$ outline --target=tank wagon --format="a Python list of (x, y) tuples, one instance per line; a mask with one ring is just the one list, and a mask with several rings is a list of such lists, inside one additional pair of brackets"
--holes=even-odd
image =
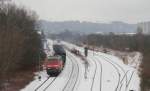
[(66, 52), (63, 47), (62, 45), (58, 44), (54, 44), (53, 47), (55, 57), (57, 55), (58, 55), (62, 57), (63, 63), (64, 65), (66, 61)]

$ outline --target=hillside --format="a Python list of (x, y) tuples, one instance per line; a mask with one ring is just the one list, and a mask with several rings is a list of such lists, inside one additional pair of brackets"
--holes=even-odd
[(64, 31), (65, 30), (69, 30), (73, 32), (84, 33), (82, 34), (97, 33), (107, 33), (111, 32), (120, 33), (132, 33), (136, 32), (136, 24), (130, 24), (122, 22), (118, 22), (104, 23), (97, 23), (87, 22), (71, 21), (57, 22), (53, 22), (41, 20), (37, 22), (39, 23), (41, 27), (40, 28), (46, 32), (47, 34), (47, 32), (52, 33), (59, 33)]

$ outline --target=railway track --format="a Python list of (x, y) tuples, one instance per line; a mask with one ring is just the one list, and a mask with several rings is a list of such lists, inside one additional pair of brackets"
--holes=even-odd
[[(100, 80), (100, 91), (102, 90), (102, 63), (97, 59), (93, 61), (96, 67), (94, 71), (94, 76), (90, 90), (91, 91), (93, 91), (93, 88), (95, 80), (96, 75), (97, 71), (96, 73), (97, 67), (97, 63), (94, 61), (98, 61), (98, 62), (101, 66), (99, 67), (101, 67)], [(116, 70), (119, 77), (117, 86), (115, 90), (116, 91), (118, 91), (121, 79), (121, 76), (119, 68), (114, 64), (108, 61), (108, 59), (107, 59), (103, 57), (101, 57), (105, 60), (107, 60), (107, 62), (111, 64)], [(120, 67), (122, 70), (124, 69)], [(125, 72), (124, 70), (123, 72)], [(98, 54), (97, 53), (97, 55), (98, 55)]]
[[(135, 71), (132, 71), (132, 73), (129, 79), (130, 80), (126, 82), (126, 90), (127, 90), (131, 81)], [(123, 82), (120, 87), (120, 90), (118, 91), (121, 91), (121, 89), (123, 85)], [(126, 76), (127, 74), (129, 71), (129, 69), (126, 73)], [(122, 78), (122, 80), (123, 80), (123, 79)]]
[[(94, 81), (95, 77), (97, 68), (97, 65), (96, 60), (98, 62), (101, 68), (100, 75), (100, 90), (98, 91), (102, 91), (102, 73), (103, 69), (102, 71), (103, 67), (102, 69), (102, 64), (98, 58), (96, 56), (95, 59), (92, 59), (96, 67), (94, 71), (94, 79), (93, 79), (90, 91), (94, 91), (93, 88), (95, 80)], [(118, 70), (117, 66), (110, 62), (106, 59), (103, 58), (103, 59), (113, 66), (115, 68), (119, 78), (118, 81), (117, 86), (115, 90), (116, 91), (118, 91), (120, 83), (121, 77), (121, 75), (119, 69)], [(119, 89), (119, 91), (120, 91), (120, 90)]]
[(125, 78), (126, 83), (124, 84), (126, 84), (125, 91), (127, 91), (129, 85), (131, 80), (134, 73), (133, 71), (132, 74), (130, 78), (129, 77), (129, 82), (127, 76), (129, 71), (131, 70), (125, 71), (123, 67), (120, 66), (120, 65), (113, 61), (111, 61), (111, 59), (105, 56), (99, 54), (95, 54), (102, 57), (106, 59), (105, 62), (107, 60), (108, 61), (115, 65), (119, 68), (120, 68), (120, 69), (124, 74), (122, 78), (122, 80), (121, 78), (119, 84), (120, 84), (118, 88), (120, 88), (116, 91), (121, 91), (123, 83), (122, 83)]
[[(124, 73), (124, 75), (126, 79), (125, 78), (126, 84), (125, 91), (129, 91), (126, 89), (128, 89), (128, 85), (130, 82), (130, 81), (132, 78), (134, 71), (132, 74), (130, 78), (128, 79), (130, 79), (128, 83), (128, 80), (127, 75), (129, 74), (126, 74), (130, 71), (124, 72), (126, 71), (122, 68), (124, 67), (122, 67), (118, 64), (117, 63), (112, 61), (112, 62), (118, 66)], [(119, 91), (121, 91), (122, 88), (122, 85), (120, 85), (120, 89), (121, 88)], [(122, 78), (122, 81), (119, 83), (123, 83), (122, 82), (124, 78)], [(109, 60), (111, 59), (107, 57)]]
[(102, 67), (102, 63), (99, 61), (98, 61), (101, 66), (100, 65), (101, 69), (100, 80), (100, 91), (102, 90), (102, 70), (103, 72)]
[[(72, 60), (76, 60), (77, 61), (71, 54), (69, 55), (68, 56), (68, 57), (72, 62), (74, 65), (73, 64), (73, 69), (71, 74), (66, 84), (62, 90), (63, 91), (74, 91), (75, 89), (75, 87), (79, 78), (79, 67), (78, 63), (76, 63)], [(76, 70), (75, 68), (76, 66)], [(74, 78), (75, 76), (75, 80)]]
[(54, 78), (54, 80), (53, 80), (45, 87), (43, 91), (45, 91), (51, 86), (49, 85), (53, 85), (52, 84), (57, 78), (58, 77)]
[[(69, 77), (69, 79), (68, 79), (66, 84), (62, 90), (62, 91), (66, 91), (64, 90), (66, 89), (68, 84), (69, 84), (69, 80), (70, 81), (73, 74), (74, 68), (74, 66), (72, 61), (71, 59), (72, 64), (72, 68), (71, 73)], [(68, 56), (68, 58), (69, 58), (69, 57)]]
[(48, 81), (50, 77), (48, 77), (45, 81), (38, 86), (34, 91), (38, 91), (39, 88)]
[[(102, 91), (102, 70), (103, 72), (102, 67), (102, 63), (97, 59), (92, 59), (96, 67), (95, 66), (94, 77), (92, 83), (92, 85), (90, 91), (95, 91), (93, 89), (95, 81), (96, 74), (97, 72), (97, 67), (99, 63), (100, 66), (100, 77), (99, 75), (100, 79), (99, 83), (100, 83), (99, 91)], [(98, 64), (97, 63), (98, 61)]]
[(128, 88), (129, 85), (135, 72), (136, 71), (133, 71), (130, 77), (128, 82), (127, 83), (126, 87)]
[[(46, 83), (47, 82), (48, 82), (50, 78), (49, 76), (48, 79), (47, 79), (37, 87), (34, 91), (40, 91), (42, 91), (40, 89), (41, 87), (42, 89), (42, 85), (43, 87)], [(55, 81), (57, 77), (56, 77), (52, 79), (50, 83), (49, 81), (49, 83), (44, 89), (45, 90), (42, 90), (43, 91), (46, 91), (47, 88)]]
[[(120, 82), (121, 85), (120, 86), (119, 91), (121, 91), (123, 84), (123, 82), (127, 75), (129, 71), (129, 69), (124, 75)], [(127, 80), (126, 78), (126, 82), (127, 84)], [(126, 89), (127, 89), (127, 88), (126, 87)]]
[(93, 91), (93, 88), (94, 84), (97, 71), (97, 64), (94, 59), (93, 61), (95, 65), (94, 76), (93, 77), (92, 84), (90, 90), (91, 91)]
[[(131, 83), (132, 78), (134, 74), (134, 72), (132, 72), (130, 78), (128, 75), (131, 70), (125, 70), (122, 66), (117, 63), (113, 61), (111, 61), (113, 60), (108, 57), (104, 55), (100, 54), (98, 54), (96, 53), (97, 56), (101, 56), (101, 58), (102, 58), (110, 64), (115, 68), (119, 77), (117, 86), (115, 90), (116, 91), (120, 91), (125, 89), (125, 91), (128, 91), (129, 84)], [(94, 80), (93, 78), (92, 84), (90, 89), (92, 89), (89, 91), (92, 91), (94, 84)], [(97, 67), (94, 71), (94, 79), (95, 77)], [(84, 54), (83, 51), (82, 53)], [(94, 60), (93, 62), (95, 62)]]
[[(114, 64), (104, 57), (100, 55), (98, 55), (102, 57), (100, 58), (102, 58), (111, 65), (115, 68), (119, 78), (118, 77), (118, 82), (116, 87), (115, 90), (116, 91), (118, 91), (121, 79), (121, 74), (118, 67)], [(98, 59), (98, 58), (97, 57), (97, 59)]]
[[(125, 69), (117, 63), (111, 60), (109, 57), (99, 54), (96, 53), (97, 56), (101, 56), (101, 58), (102, 58), (110, 64), (115, 68), (119, 77), (118, 79), (118, 83), (116, 88), (115, 91), (120, 91), (124, 89), (126, 90), (124, 91), (127, 91), (129, 85), (133, 76), (134, 72), (132, 74), (130, 78), (128, 77), (127, 76), (129, 72), (130, 71), (132, 70), (125, 71), (127, 70), (123, 70)], [(94, 83), (94, 79), (92, 83), (91, 90), (89, 91), (92, 91)], [(123, 88), (123, 84), (125, 84), (125, 88)], [(94, 76), (96, 73), (96, 71), (94, 71)], [(95, 79), (95, 76), (94, 77)]]

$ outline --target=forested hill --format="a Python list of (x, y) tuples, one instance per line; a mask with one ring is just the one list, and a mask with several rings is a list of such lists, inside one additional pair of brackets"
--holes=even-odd
[(37, 22), (41, 25), (41, 29), (45, 31), (47, 34), (47, 32), (52, 33), (59, 33), (64, 31), (65, 30), (69, 30), (73, 32), (84, 33), (88, 34), (91, 33), (107, 33), (111, 32), (120, 33), (135, 33), (136, 31), (136, 26), (138, 25), (134, 24), (130, 24), (122, 22), (118, 22), (104, 23), (97, 23), (87, 22), (71, 21), (57, 22), (53, 22), (41, 20)]

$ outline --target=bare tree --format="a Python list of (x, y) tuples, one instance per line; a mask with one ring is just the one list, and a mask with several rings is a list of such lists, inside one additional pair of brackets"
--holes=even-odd
[(23, 8), (19, 8), (15, 6), (17, 5), (13, 5), (10, 3), (6, 3), (2, 2), (0, 6), (0, 87), (1, 85), (3, 81), (1, 81), (11, 77), (11, 75), (18, 71), (22, 69), (26, 69), (31, 68), (35, 66), (37, 61), (39, 57), (38, 56), (40, 52), (42, 47), (41, 42), (40, 35), (38, 34), (36, 28), (37, 30), (36, 23), (37, 17), (35, 13), (36, 12), (29, 11)]

